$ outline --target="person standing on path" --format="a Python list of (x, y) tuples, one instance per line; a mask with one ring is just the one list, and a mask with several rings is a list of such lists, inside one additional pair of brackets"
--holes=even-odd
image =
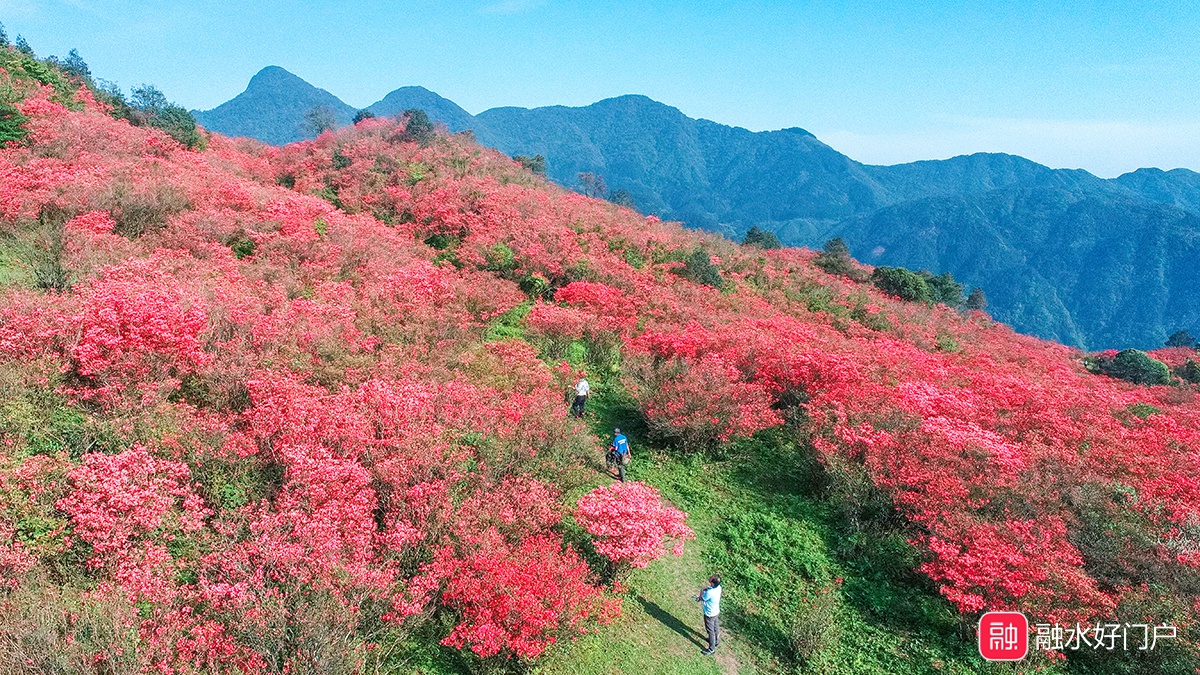
[(574, 386), (575, 397), (574, 397), (571, 408), (571, 414), (578, 418), (582, 418), (584, 413), (586, 402), (590, 392), (590, 385), (584, 377), (585, 373), (579, 370), (579, 380)]
[(712, 575), (709, 580), (710, 586), (702, 590), (694, 599), (703, 603), (704, 624), (708, 639), (708, 647), (701, 652), (705, 655), (712, 655), (719, 644), (719, 621), (721, 593), (722, 592), (719, 575)]
[(621, 432), (620, 428), (614, 428), (614, 438), (610, 447), (609, 458), (609, 464), (615, 464), (617, 470), (619, 479), (623, 484), (625, 481), (625, 467), (629, 463), (631, 458), (628, 440)]

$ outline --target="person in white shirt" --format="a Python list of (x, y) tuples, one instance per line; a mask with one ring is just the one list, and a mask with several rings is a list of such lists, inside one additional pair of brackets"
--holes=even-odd
[(700, 594), (694, 599), (703, 603), (704, 623), (708, 639), (708, 647), (701, 652), (705, 655), (712, 655), (719, 644), (719, 621), (721, 593), (722, 592), (719, 575), (714, 575), (709, 578), (710, 586), (702, 590)]
[(578, 418), (583, 416), (586, 403), (590, 390), (590, 385), (584, 377), (584, 372), (580, 370), (579, 375), (580, 378), (574, 386), (575, 395), (571, 409), (571, 414)]

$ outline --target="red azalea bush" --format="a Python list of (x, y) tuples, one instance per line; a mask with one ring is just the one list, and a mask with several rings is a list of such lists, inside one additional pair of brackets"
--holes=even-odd
[(598, 589), (589, 583), (590, 572), (586, 564), (570, 549), (564, 550), (556, 537), (537, 535), (524, 538), (516, 548), (495, 544), (459, 560), (443, 550), (428, 570), (449, 579), (441, 596), (445, 605), (458, 609), (462, 619), (442, 642), (446, 645), (470, 649), (482, 658), (504, 653), (526, 659), (536, 658), (561, 636), (573, 636), (585, 632), (592, 621), (607, 622), (619, 613), (620, 599), (606, 600)]

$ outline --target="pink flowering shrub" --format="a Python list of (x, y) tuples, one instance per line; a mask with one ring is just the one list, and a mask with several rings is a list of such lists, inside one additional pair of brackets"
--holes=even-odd
[(669, 551), (675, 556), (682, 555), (684, 542), (696, 536), (686, 524), (686, 514), (663, 503), (658, 490), (641, 482), (634, 481), (626, 483), (616, 483), (595, 489), (579, 499), (574, 514), (576, 521), (595, 538), (594, 545), (597, 551), (618, 566), (643, 568)]

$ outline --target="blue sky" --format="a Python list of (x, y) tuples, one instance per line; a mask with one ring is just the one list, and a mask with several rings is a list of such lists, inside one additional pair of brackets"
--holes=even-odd
[(895, 2), (578, 2), (563, 0), (457, 0), (324, 2), (256, 0), (129, 1), (121, 0), (0, 0), (0, 17), (11, 36), (22, 33), (40, 54), (64, 54), (75, 46), (97, 74), (124, 86), (154, 82), (171, 98), (191, 108), (210, 108), (238, 94), (252, 75), (265, 65), (280, 65), (355, 106), (366, 106), (396, 87), (418, 83), (475, 112), (498, 105), (582, 105), (623, 93), (641, 93), (679, 108), (686, 114), (758, 130), (800, 126), (857, 160), (878, 163), (931, 159), (978, 151), (1009, 151), (1057, 167), (1084, 168), (1108, 177), (1142, 166), (1200, 168), (1200, 3), (1172, 0), (1047, 2), (1022, 0)]

